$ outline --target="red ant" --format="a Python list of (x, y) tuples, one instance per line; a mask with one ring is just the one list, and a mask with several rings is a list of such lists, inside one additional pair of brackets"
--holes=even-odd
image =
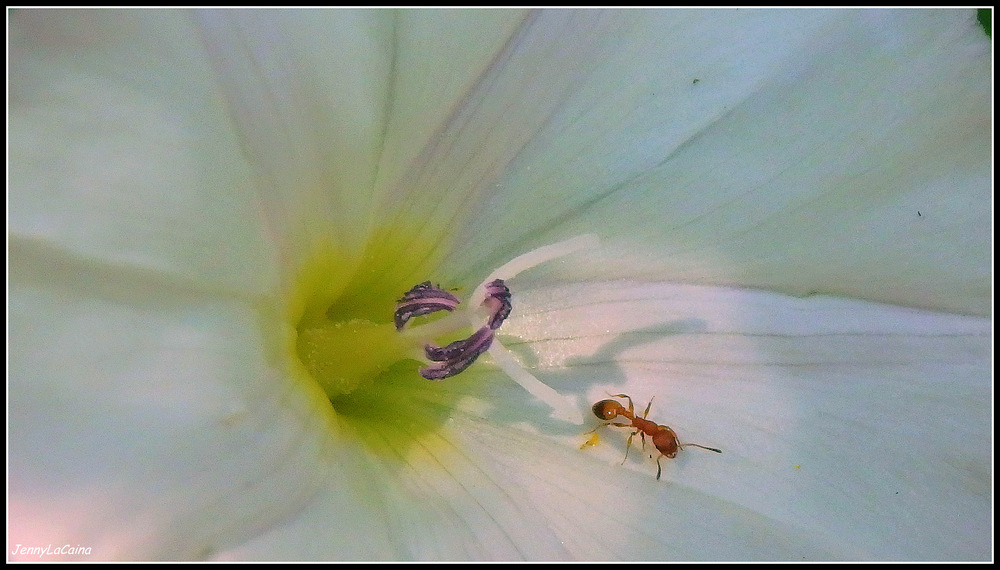
[(623, 394), (611, 395), (616, 398), (625, 398), (629, 401), (627, 410), (617, 401), (608, 399), (599, 401), (592, 406), (593, 413), (600, 419), (606, 421), (612, 420), (619, 416), (625, 417), (631, 423), (607, 423), (597, 427), (594, 431), (605, 425), (633, 428), (637, 429), (628, 438), (625, 457), (622, 463), (624, 465), (634, 435), (640, 434), (644, 448), (646, 434), (650, 436), (651, 442), (661, 455), (657, 457), (658, 470), (656, 480), (660, 479), (661, 474), (660, 457), (674, 458), (679, 450), (686, 446), (693, 446), (719, 453), (722, 450), (691, 443), (681, 445), (676, 434), (671, 428), (646, 419), (652, 403), (652, 397), (641, 418), (634, 415), (632, 399), (627, 395)]

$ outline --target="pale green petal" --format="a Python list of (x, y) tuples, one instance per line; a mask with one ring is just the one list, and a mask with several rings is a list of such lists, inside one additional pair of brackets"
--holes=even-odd
[(299, 10), (291, 11), (206, 11), (197, 13), (205, 43), (224, 90), (246, 152), (257, 173), (269, 221), (289, 267), (296, 267), (321, 244), (331, 243), (345, 263), (355, 263), (361, 250), (373, 247), (372, 238), (396, 230), (407, 221), (396, 217), (402, 212), (389, 206), (408, 194), (397, 187), (409, 186), (413, 165), (426, 161), (427, 141), (439, 136), (438, 130), (471, 89), (524, 17), (519, 11), (421, 11)]
[(194, 292), (183, 283), (168, 283), (160, 275), (103, 264), (15, 241), (11, 244), (9, 318), (10, 334), (8, 452), (9, 456), (8, 543), (35, 546), (67, 544), (92, 548), (84, 560), (201, 558), (245, 540), (303, 507), (318, 487), (339, 479), (328, 471), (330, 457), (343, 456), (326, 399), (290, 382), (266, 361), (256, 311), (243, 300), (228, 300)]
[(408, 186), (398, 188), (423, 205), (414, 214), (448, 226), (467, 242), (446, 265), (446, 272), (476, 277), (510, 254), (581, 233), (602, 232), (608, 251), (594, 262), (561, 273), (580, 279), (629, 275), (697, 283), (719, 283), (775, 289), (797, 294), (823, 292), (978, 314), (989, 313), (991, 152), (990, 42), (975, 20), (974, 11), (561, 11), (541, 13), (527, 23), (443, 130)]
[[(484, 78), (488, 76), (509, 43), (518, 37), (519, 29), (532, 19), (532, 15), (516, 10), (405, 10), (397, 13), (392, 98), (377, 186), (378, 192), (391, 194), (381, 198), (390, 202), (400, 199), (395, 193), (411, 191), (412, 176), (432, 158), (428, 153), (443, 134), (440, 129), (447, 124), (449, 116), (461, 111)], [(468, 152), (480, 152), (482, 148), (468, 148)]]
[(340, 250), (355, 254), (363, 247), (369, 225), (370, 197), (381, 149), (392, 84), (394, 19), (392, 11), (332, 10), (298, 10), (290, 11), (204, 11), (198, 13), (201, 32), (239, 132), (244, 149), (258, 177), (258, 185), (266, 203), (268, 220), (292, 267), (301, 262), (299, 255), (308, 254), (315, 242), (333, 239)]
[(174, 11), (105, 11), (15, 10), (10, 17), (9, 186), (9, 234), (65, 250), (73, 255), (144, 268), (218, 288), (259, 294), (275, 279), (273, 264), (250, 183), (250, 171), (242, 158), (195, 30), (185, 13)]

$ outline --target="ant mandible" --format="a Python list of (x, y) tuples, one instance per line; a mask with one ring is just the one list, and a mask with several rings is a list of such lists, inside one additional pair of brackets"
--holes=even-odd
[[(597, 427), (594, 431), (606, 425), (635, 428), (634, 432), (628, 437), (625, 457), (622, 464), (627, 460), (628, 452), (634, 435), (640, 434), (643, 446), (646, 434), (650, 436), (652, 445), (662, 454), (657, 457), (658, 472), (655, 479), (660, 480), (661, 472), (660, 459), (663, 457), (674, 458), (679, 450), (686, 446), (693, 446), (718, 453), (722, 450), (691, 443), (681, 445), (676, 434), (670, 427), (645, 419), (653, 402), (651, 398), (642, 416), (636, 418), (631, 398), (624, 394), (610, 395), (616, 398), (625, 398), (629, 401), (627, 410), (617, 401), (608, 399), (599, 401), (592, 406), (593, 413), (600, 419), (610, 422)], [(619, 416), (629, 419), (630, 423), (618, 423), (609, 421)]]

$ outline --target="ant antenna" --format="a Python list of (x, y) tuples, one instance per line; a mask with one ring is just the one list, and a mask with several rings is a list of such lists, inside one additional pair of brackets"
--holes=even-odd
[(708, 447), (702, 445), (690, 443), (685, 443), (682, 447), (692, 446), (697, 447), (718, 453), (723, 453), (720, 449)]

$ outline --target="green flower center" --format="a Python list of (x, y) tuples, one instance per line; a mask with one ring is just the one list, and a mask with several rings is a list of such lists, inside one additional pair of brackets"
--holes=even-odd
[(411, 368), (415, 371), (421, 345), (412, 338), (399, 334), (392, 323), (395, 301), (417, 281), (424, 279), (435, 261), (431, 247), (419, 248), (411, 241), (382, 234), (371, 240), (367, 250), (360, 259), (354, 262), (331, 247), (318, 247), (302, 266), (293, 283), (287, 304), (287, 318), (294, 331), (293, 359), (301, 365), (298, 372), (319, 385), (331, 401), (368, 386), (398, 363), (413, 360)]
[[(522, 368), (492, 334), (510, 311), (509, 292), (502, 281), (536, 265), (596, 245), (595, 236), (581, 236), (524, 253), (494, 271), (481, 285), (467, 289), (463, 307), (454, 311), (435, 311), (447, 315), (434, 322), (397, 330), (394, 315), (398, 301), (418, 283), (439, 277), (434, 274), (441, 246), (402, 237), (410, 234), (396, 230), (373, 236), (361, 258), (346, 256), (328, 244), (315, 248), (290, 283), (284, 305), (283, 359), (292, 373), (317, 399), (323, 393), (335, 411), (375, 444), (390, 437), (400, 439), (392, 447), (398, 450), (412, 443), (414, 435), (440, 425), (461, 393), (468, 393), (473, 375), (459, 374), (487, 348), (495, 364), (536, 398), (552, 407), (554, 416), (572, 423), (582, 423), (582, 417), (572, 403)], [(438, 362), (435, 372), (465, 376), (460, 380), (448, 377), (445, 384), (426, 380), (417, 371), (427, 358)], [(432, 406), (418, 404), (416, 394), (431, 394)], [(441, 315), (436, 314), (416, 318), (433, 320)], [(490, 296), (502, 293), (507, 296), (501, 301)]]
[[(362, 257), (347, 255), (332, 246), (333, 240), (316, 247), (288, 280), (280, 307), (281, 331), (276, 343), (283, 368), (320, 409), (330, 414), (330, 427), (337, 437), (357, 441), (374, 457), (378, 457), (392, 469), (411, 459), (410, 447), (446, 439), (426, 436), (438, 432), (453, 412), (462, 391), (442, 390), (417, 374), (422, 347), (413, 336), (399, 334), (393, 323), (394, 304), (405, 291), (431, 274), (438, 262), (433, 249), (397, 232), (374, 235)], [(474, 386), (474, 375), (454, 386)], [(436, 403), (432, 406), (426, 403), (429, 397)]]

